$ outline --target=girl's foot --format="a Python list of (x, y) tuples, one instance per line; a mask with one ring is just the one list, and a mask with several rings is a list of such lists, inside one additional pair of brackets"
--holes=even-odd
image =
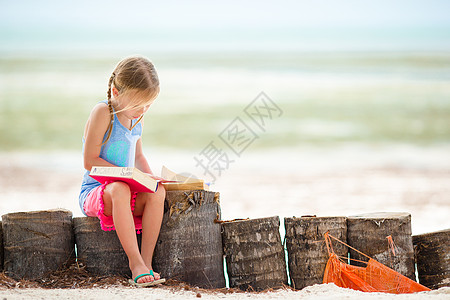
[[(132, 274), (133, 281), (137, 277), (143, 274), (147, 274), (149, 273), (147, 268), (146, 268), (144, 264), (143, 266), (139, 266), (132, 269), (131, 268)], [(155, 276), (151, 276), (150, 274), (148, 275), (142, 276), (135, 280), (136, 283), (146, 283), (151, 282), (155, 280)]]
[(161, 279), (160, 274), (155, 272), (151, 269), (150, 270), (150, 274), (153, 274), (154, 280), (158, 280)]

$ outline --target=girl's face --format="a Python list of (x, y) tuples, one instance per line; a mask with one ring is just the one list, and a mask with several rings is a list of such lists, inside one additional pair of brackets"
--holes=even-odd
[[(123, 93), (113, 91), (113, 94), (116, 100), (118, 111), (122, 110), (120, 113), (130, 120), (134, 120), (139, 118), (148, 111), (149, 108), (155, 99), (153, 98), (149, 98), (148, 93), (137, 91), (132, 91), (127, 91)], [(135, 106), (134, 103), (139, 103)]]
[(140, 107), (123, 111), (124, 117), (125, 115), (128, 119), (133, 120), (140, 118), (141, 116), (147, 112), (151, 104), (151, 103), (141, 107)]

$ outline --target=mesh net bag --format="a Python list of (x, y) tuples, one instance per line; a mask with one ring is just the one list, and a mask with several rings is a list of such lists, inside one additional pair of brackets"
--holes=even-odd
[[(364, 292), (380, 292), (397, 294), (421, 292), (430, 290), (430, 289), (406, 277), (382, 264), (330, 235), (326, 232), (325, 239), (329, 255), (330, 256), (326, 266), (323, 279), (323, 283), (333, 283), (340, 287), (363, 291)], [(346, 263), (347, 257), (340, 257), (335, 254), (333, 250), (331, 239), (343, 244), (368, 258), (368, 262), (358, 261), (367, 265), (364, 267), (350, 265)]]

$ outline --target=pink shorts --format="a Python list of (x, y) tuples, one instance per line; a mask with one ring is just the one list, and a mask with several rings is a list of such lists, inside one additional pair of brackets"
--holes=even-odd
[[(107, 182), (93, 189), (88, 195), (85, 201), (83, 208), (87, 216), (99, 218), (102, 230), (107, 231), (115, 230), (114, 222), (112, 216), (106, 216), (104, 213), (104, 207), (103, 196), (105, 187), (112, 182)], [(142, 229), (142, 217), (138, 216), (134, 216), (135, 230), (136, 228), (138, 235)], [(137, 193), (133, 191), (130, 201), (130, 206), (132, 213), (134, 210)]]

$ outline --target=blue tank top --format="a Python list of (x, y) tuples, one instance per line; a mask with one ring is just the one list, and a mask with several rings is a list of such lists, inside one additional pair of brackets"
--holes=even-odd
[[(99, 157), (114, 165), (121, 167), (134, 167), (135, 161), (136, 144), (142, 134), (142, 123), (137, 124), (131, 131), (121, 124), (115, 113), (114, 116), (114, 121), (110, 138), (107, 143), (102, 146)], [(85, 213), (83, 209), (84, 203), (90, 191), (101, 185), (99, 182), (89, 176), (90, 172), (86, 170), (83, 177), (79, 199), (79, 205), (84, 215)], [(103, 137), (103, 142), (105, 141), (108, 135), (108, 130)], [(131, 125), (134, 125), (137, 120), (133, 120)], [(100, 102), (107, 104), (107, 100), (105, 100)], [(85, 141), (83, 137), (83, 153)]]

